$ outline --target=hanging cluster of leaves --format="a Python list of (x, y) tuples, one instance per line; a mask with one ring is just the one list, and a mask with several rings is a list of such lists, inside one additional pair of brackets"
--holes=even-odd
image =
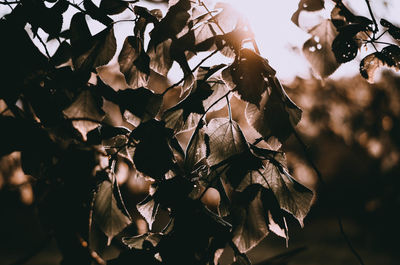
[[(375, 50), (375, 52), (371, 53), (363, 58), (360, 63), (360, 74), (370, 83), (374, 82), (374, 77), (376, 70), (383, 66), (387, 66), (398, 72), (400, 64), (400, 48), (397, 43), (400, 37), (400, 28), (383, 18), (379, 21), (382, 28), (379, 28), (370, 5), (369, 0), (365, 1), (371, 15), (372, 20), (366, 17), (356, 15), (344, 4), (342, 0), (331, 0), (335, 3), (331, 11), (331, 18), (322, 20), (319, 24), (307, 30), (312, 37), (303, 44), (303, 52), (306, 58), (310, 63), (313, 70), (316, 75), (321, 78), (325, 78), (332, 74), (341, 64), (349, 62), (355, 59), (360, 49), (363, 47)], [(293, 14), (292, 19), (293, 23), (300, 27), (299, 18), (301, 12), (319, 12), (325, 8), (325, 1), (319, 0), (301, 0), (297, 11)], [(390, 37), (392, 42), (381, 41), (381, 38), (387, 35), (387, 32)]]
[[(125, 264), (137, 262), (147, 264), (180, 264), (182, 260), (189, 264), (216, 264), (226, 245), (232, 246), (238, 263), (251, 264), (245, 254), (271, 232), (288, 239), (288, 229), (285, 218), (290, 214), (301, 223), (310, 209), (313, 193), (289, 174), (284, 153), (279, 150), (281, 143), (290, 136), (301, 117), (301, 110), (291, 101), (267, 60), (253, 49), (243, 47), (246, 42), (255, 43), (248, 25), (226, 4), (206, 5), (202, 1), (170, 0), (168, 12), (163, 16), (160, 10), (149, 10), (136, 1), (102, 0), (99, 5), (89, 0), (85, 0), (79, 5), (72, 1), (22, 1), (10, 3), (10, 13), (0, 19), (0, 33), (6, 37), (0, 44), (4, 62), (0, 69), (2, 84), (0, 99), (6, 103), (13, 115), (0, 116), (1, 127), (6, 135), (0, 142), (1, 155), (21, 150), (23, 170), (36, 179), (39, 211), (45, 224), (53, 230), (63, 255), (63, 264), (89, 264), (93, 260), (102, 263), (92, 235), (97, 230), (106, 235), (108, 244), (133, 221), (125, 206), (116, 177), (117, 164), (122, 160), (141, 177), (152, 179), (152, 185), (147, 196), (136, 208), (149, 224), (150, 232), (124, 237), (125, 251), (109, 264)], [(162, 93), (149, 89), (152, 75), (167, 75), (174, 61), (182, 68), (182, 82), (164, 89)], [(110, 87), (99, 73), (99, 67), (116, 62), (128, 88), (121, 90)], [(160, 208), (169, 213), (170, 223), (160, 232), (150, 230)], [(211, 209), (201, 200), (210, 188), (218, 191), (220, 198), (217, 209)], [(231, 63), (205, 67), (200, 64), (215, 54), (231, 58)], [(128, 23), (132, 27), (120, 47), (116, 33), (120, 23)], [(197, 67), (190, 68), (188, 61), (202, 51), (208, 55)], [(102, 24), (102, 30), (93, 35), (92, 21)], [(51, 56), (47, 48), (51, 41), (59, 46)], [(393, 48), (383, 53), (388, 58), (395, 56)], [(116, 19), (120, 13), (130, 15), (132, 19)], [(178, 136), (190, 133), (188, 144)], [(175, 104), (167, 109), (172, 98)]]

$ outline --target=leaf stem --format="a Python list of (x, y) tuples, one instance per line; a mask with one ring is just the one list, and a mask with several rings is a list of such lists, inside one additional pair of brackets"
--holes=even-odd
[(229, 119), (232, 124), (232, 114), (231, 105), (229, 100), (228, 95), (225, 96), (227, 103), (228, 109)]
[(366, 3), (371, 17), (373, 21), (374, 25), (373, 36), (374, 41), (375, 39), (375, 34), (379, 31), (377, 22), (374, 15), (371, 7), (370, 2), (369, 0), (365, 0)]
[[(215, 50), (207, 56), (200, 61), (191, 71), (190, 73), (192, 73), (197, 69), (207, 60), (217, 53), (220, 50), (216, 49), (218, 50)], [(177, 82), (165, 89), (163, 93), (161, 95), (163, 96), (171, 89), (177, 86), (182, 82), (183, 82), (188, 75), (187, 73), (184, 77)]]
[(49, 58), (51, 57), (46, 44), (45, 44), (43, 40), (37, 32), (36, 36), (43, 46), (45, 50), (45, 52), (48, 58)]
[[(199, 131), (200, 130), (203, 118), (204, 118), (208, 111), (220, 101), (229, 95), (232, 91), (230, 89), (229, 91), (215, 101), (206, 109), (204, 113), (200, 118), (195, 130), (192, 136), (191, 135), (192, 140), (193, 138)], [(189, 143), (187, 147), (187, 151), (189, 149), (192, 143), (192, 141), (189, 141)]]

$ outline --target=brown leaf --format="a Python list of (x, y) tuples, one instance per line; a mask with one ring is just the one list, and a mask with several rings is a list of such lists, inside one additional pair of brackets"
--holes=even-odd
[(332, 74), (341, 64), (337, 62), (331, 47), (333, 41), (337, 35), (337, 31), (331, 21), (332, 20), (327, 19), (320, 24), (311, 29), (309, 33), (313, 36), (303, 44), (303, 52), (306, 58), (309, 62), (314, 73), (318, 75), (320, 78), (324, 78)]
[(144, 52), (143, 48), (143, 44), (141, 40), (136, 37), (132, 36), (128, 36), (125, 40), (121, 51), (118, 57), (119, 64), (121, 73), (123, 73), (125, 77), (127, 84), (133, 89), (141, 87), (146, 87), (148, 83), (148, 79), (150, 74), (150, 66), (149, 68), (150, 59), (148, 55)]
[[(90, 119), (98, 121), (102, 121), (105, 116), (105, 114), (101, 108), (101, 103), (99, 103), (103, 101), (96, 100), (95, 95), (88, 89), (82, 91), (75, 101), (66, 109), (62, 111), (67, 117), (71, 119), (76, 118)], [(73, 126), (80, 132), (86, 141), (86, 134), (90, 131), (96, 128), (99, 124), (95, 122), (82, 120), (83, 121), (72, 121)]]

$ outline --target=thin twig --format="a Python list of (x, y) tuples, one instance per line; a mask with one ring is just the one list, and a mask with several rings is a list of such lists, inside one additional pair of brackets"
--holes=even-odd
[(18, 4), (21, 2), (19, 1), (3, 1), (5, 2), (1, 1), (0, 0), (0, 4), (3, 5)]
[[(207, 56), (200, 61), (191, 71), (190, 73), (191, 74), (198, 68), (207, 60), (217, 53), (220, 50), (216, 49), (218, 50), (215, 50)], [(174, 84), (165, 89), (163, 93), (161, 95), (163, 96), (171, 89), (177, 86), (182, 82), (185, 80), (185, 79), (189, 74), (185, 74), (183, 78)]]
[(224, 30), (222, 28), (219, 24), (217, 20), (215, 18), (212, 13), (204, 3), (205, 2), (201, 1), (201, 5), (205, 8), (207, 12), (211, 17), (214, 23), (215, 23), (222, 33), (223, 34), (225, 34)]
[(37, 32), (36, 36), (43, 46), (45, 50), (45, 52), (48, 58), (49, 58), (51, 57), (49, 52), (47, 46), (38, 33)]
[(68, 1), (69, 5), (86, 14), (87, 12), (78, 5), (74, 3), (72, 3)]
[(378, 30), (378, 25), (374, 15), (372, 11), (372, 8), (371, 8), (369, 0), (365, 0), (366, 3), (368, 7), (369, 12), (374, 24), (373, 37), (375, 41), (375, 34), (378, 32), (379, 28)]
[[(191, 137), (192, 140), (194, 137), (199, 131), (200, 130), (202, 121), (205, 116), (210, 109), (214, 106), (220, 101), (229, 95), (232, 91), (230, 89), (229, 91), (212, 103), (205, 111), (200, 118), (195, 130), (192, 136)], [(192, 143), (192, 141), (190, 140), (187, 147), (187, 151), (189, 149)]]
[[(349, 248), (352, 253), (357, 259), (360, 265), (364, 265), (363, 259), (361, 257), (357, 251), (356, 251), (347, 235), (344, 229), (341, 216), (335, 206), (333, 209), (337, 220), (341, 235), (347, 244)], [(302, 139), (295, 129), (293, 127), (293, 132), (297, 140), (300, 144), (302, 148), (308, 162), (316, 173), (319, 181), (320, 183), (321, 184), (325, 186), (326, 184), (323, 178), (321, 173), (318, 168), (315, 164), (309, 152), (308, 153), (308, 148), (307, 146)]]

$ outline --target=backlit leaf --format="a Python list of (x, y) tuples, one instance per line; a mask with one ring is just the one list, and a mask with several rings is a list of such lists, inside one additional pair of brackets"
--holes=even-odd
[(153, 198), (149, 195), (142, 201), (138, 204), (137, 205), (137, 209), (139, 212), (144, 218), (148, 224), (150, 230), (152, 229), (153, 221), (154, 223), (155, 219), (159, 206), (159, 204), (155, 202)]
[(360, 63), (360, 73), (368, 82), (373, 83), (374, 81), (374, 77), (376, 70), (383, 66), (390, 67), (396, 71), (400, 70), (400, 48), (395, 45), (389, 45), (382, 49), (381, 52), (377, 52), (367, 55)]
[(72, 57), (75, 69), (81, 71), (94, 71), (96, 67), (107, 64), (113, 57), (116, 51), (116, 40), (114, 35), (114, 31), (112, 26), (105, 29), (94, 36), (91, 36), (83, 13), (77, 13), (72, 18), (70, 27), (71, 35)]
[(144, 52), (143, 48), (143, 44), (141, 40), (137, 38), (132, 36), (128, 36), (125, 40), (121, 51), (118, 57), (118, 61), (120, 66), (120, 70), (124, 75), (128, 85), (132, 88), (144, 87), (148, 85), (147, 84), (148, 78), (150, 74), (150, 66), (149, 68), (150, 59), (148, 55)]
[(97, 192), (95, 195), (93, 212), (96, 224), (98, 224), (101, 229), (106, 235), (108, 238), (108, 245), (110, 244), (113, 237), (121, 232), (125, 227), (131, 223), (130, 218), (121, 211), (118, 206), (116, 198), (114, 196), (113, 189), (114, 189), (113, 185), (110, 181), (106, 180), (101, 183)]
[[(102, 103), (102, 99), (96, 98), (92, 91), (88, 89), (84, 89), (80, 94), (74, 102), (66, 109), (62, 112), (70, 119), (76, 118), (89, 119), (97, 121), (101, 121), (105, 115), (101, 107)], [(96, 128), (100, 124), (90, 121), (82, 120), (80, 121), (72, 121), (73, 126), (81, 133), (84, 139), (86, 139), (86, 134), (90, 131)]]
[(313, 36), (305, 42), (302, 49), (305, 57), (309, 62), (312, 68), (314, 73), (318, 75), (319, 77), (324, 78), (332, 74), (340, 65), (337, 61), (331, 47), (332, 47), (332, 43), (335, 38), (337, 34), (336, 30), (330, 19), (326, 19), (321, 23), (310, 30), (309, 33)]
[(316, 11), (320, 10), (324, 8), (324, 0), (301, 0), (298, 5), (298, 8), (291, 18), (292, 22), (298, 26), (299, 26), (299, 21), (298, 21), (300, 13), (300, 12), (305, 11)]
[(209, 137), (209, 145), (210, 155), (206, 158), (210, 166), (215, 165), (236, 154), (240, 153), (244, 151), (248, 148), (245, 138), (238, 124), (234, 121), (224, 118), (214, 118), (208, 123), (207, 127), (206, 132)]
[(253, 104), (248, 103), (245, 112), (246, 117), (249, 123), (263, 136), (267, 139), (273, 136), (277, 138), (282, 142), (291, 134), (294, 128), (300, 120), (302, 111), (291, 100), (288, 96), (277, 78), (273, 78), (270, 84), (272, 87), (263, 93), (259, 108)]
[(196, 169), (196, 165), (202, 160), (206, 158), (207, 152), (207, 147), (205, 141), (205, 137), (208, 137), (205, 135), (205, 131), (202, 127), (195, 135), (193, 135), (189, 141), (188, 147), (186, 151), (184, 166), (185, 168), (189, 173)]
[(266, 79), (275, 76), (275, 70), (270, 67), (267, 60), (257, 54), (253, 51), (248, 49), (243, 49), (240, 51), (240, 55), (236, 61), (222, 72), (222, 76), (225, 82), (240, 95), (241, 99), (251, 103), (257, 106), (259, 106), (261, 100), (261, 96), (267, 87), (267, 83)]
[(309, 211), (311, 206), (311, 202), (313, 197), (313, 192), (294, 179), (288, 172), (285, 155), (282, 153), (278, 152), (273, 155), (266, 155), (267, 160), (265, 160), (264, 165), (260, 172), (264, 176), (261, 178), (258, 176), (252, 180), (272, 190), (281, 208), (290, 213), (297, 219), (303, 227), (303, 220)]

